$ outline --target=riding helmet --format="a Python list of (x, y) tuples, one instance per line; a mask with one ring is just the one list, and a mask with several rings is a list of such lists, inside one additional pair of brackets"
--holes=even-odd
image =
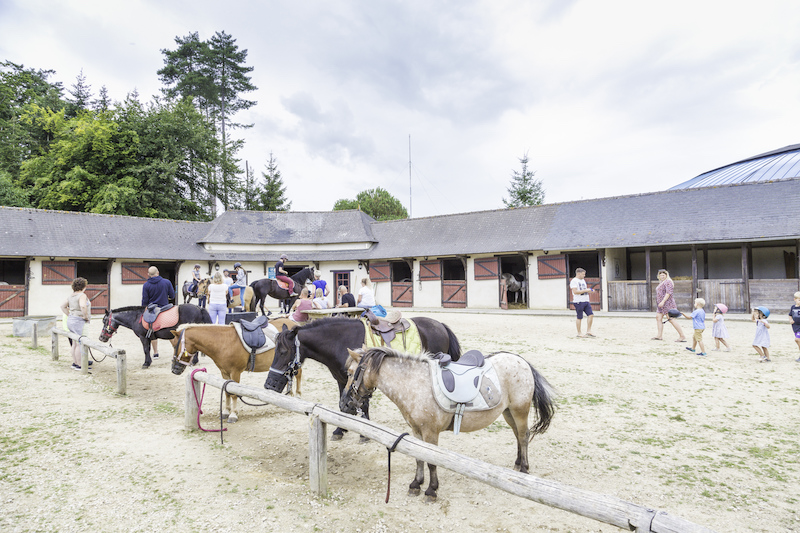
[(681, 316), (681, 312), (677, 309), (669, 309), (667, 315), (671, 318), (677, 318)]
[(241, 263), (237, 262), (234, 264), (234, 268), (238, 268), (241, 267)]
[(287, 260), (288, 258), (289, 257), (285, 254), (281, 254), (280, 259), (283, 260)]
[(763, 314), (765, 318), (768, 318), (770, 314), (770, 310), (767, 307), (763, 306), (758, 306), (760, 307), (755, 308)]

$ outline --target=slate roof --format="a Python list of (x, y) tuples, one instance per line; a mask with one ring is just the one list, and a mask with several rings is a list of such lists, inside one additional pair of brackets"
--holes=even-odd
[[(694, 188), (502, 210), (486, 211), (394, 221), (378, 222), (358, 211), (295, 213), (226, 212), (212, 222), (196, 222), (0, 207), (0, 256), (50, 256), (76, 258), (140, 258), (146, 260), (276, 261), (276, 253), (207, 252), (201, 243), (284, 244), (309, 244), (308, 251), (290, 253), (290, 261), (341, 261), (391, 259), (407, 257), (436, 257), (489, 253), (497, 254), (541, 250), (567, 251), (584, 249), (800, 239), (800, 217), (793, 215), (800, 205), (800, 180), (794, 179), (698, 189)], [(366, 249), (314, 250), (316, 243), (374, 243)]]
[(692, 179), (672, 187), (670, 190), (707, 187), (741, 183), (787, 179), (800, 177), (800, 143), (764, 153), (708, 171)]
[(328, 212), (290, 212), (227, 211), (211, 222), (211, 228), (200, 241), (207, 243), (276, 244), (359, 243), (376, 241), (369, 225), (375, 220), (359, 210), (344, 210)]

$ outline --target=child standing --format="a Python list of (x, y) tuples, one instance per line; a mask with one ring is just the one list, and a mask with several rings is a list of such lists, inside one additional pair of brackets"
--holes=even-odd
[(728, 307), (725, 304), (719, 303), (715, 305), (713, 318), (712, 333), (715, 343), (714, 351), (719, 351), (721, 342), (725, 347), (727, 352), (731, 351), (730, 347), (725, 339), (730, 338), (724, 322), (724, 314), (728, 311)]
[(705, 328), (705, 312), (704, 310), (705, 300), (701, 298), (697, 298), (694, 302), (695, 309), (691, 315), (681, 314), (686, 318), (691, 318), (693, 322), (694, 333), (693, 337), (692, 348), (687, 347), (685, 349), (695, 353), (695, 347), (699, 345), (700, 351), (698, 355), (703, 356), (707, 356), (702, 339), (703, 332)]
[(770, 345), (770, 340), (769, 331), (770, 326), (766, 319), (770, 313), (769, 309), (763, 306), (760, 306), (753, 309), (752, 320), (756, 322), (756, 334), (753, 342), (753, 346), (757, 352), (761, 357), (759, 362), (771, 362), (768, 349)]
[[(794, 305), (790, 309), (789, 316), (790, 314), (790, 320), (798, 348), (800, 348), (800, 292), (796, 292), (794, 295)], [(800, 363), (800, 357), (796, 358), (796, 362)]]

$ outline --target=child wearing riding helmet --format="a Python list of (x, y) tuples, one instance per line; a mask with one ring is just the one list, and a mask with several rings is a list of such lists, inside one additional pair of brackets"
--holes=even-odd
[(771, 362), (768, 349), (770, 345), (770, 340), (769, 331), (770, 326), (767, 319), (770, 314), (769, 308), (760, 306), (753, 309), (752, 321), (756, 322), (756, 334), (753, 342), (753, 346), (756, 351), (761, 357), (759, 362)]
[(728, 311), (728, 307), (725, 304), (717, 303), (714, 309), (712, 323), (712, 333), (715, 343), (714, 351), (719, 351), (721, 342), (725, 347), (725, 351), (729, 352), (731, 351), (730, 347), (725, 339), (730, 338), (724, 322), (724, 314)]
[(233, 298), (233, 289), (239, 289), (239, 294), (241, 302), (241, 307), (244, 308), (244, 304), (245, 289), (247, 285), (247, 274), (240, 262), (235, 262), (234, 267), (236, 276), (236, 280), (228, 288), (230, 298)]

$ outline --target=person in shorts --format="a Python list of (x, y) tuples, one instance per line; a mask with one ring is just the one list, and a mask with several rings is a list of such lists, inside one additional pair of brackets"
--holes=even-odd
[[(696, 298), (694, 302), (694, 310), (691, 315), (681, 313), (684, 317), (692, 320), (694, 332), (693, 337), (692, 347), (686, 347), (686, 350), (701, 356), (707, 356), (702, 338), (705, 327), (705, 310), (704, 312), (705, 300), (702, 298)], [(699, 345), (700, 352), (695, 351)]]
[[(800, 291), (794, 293), (794, 305), (790, 308), (789, 315), (795, 340), (800, 350)], [(800, 363), (800, 357), (797, 357), (796, 362)]]
[[(593, 312), (591, 307), (589, 293), (595, 291), (588, 287), (584, 279), (586, 274), (585, 268), (577, 268), (575, 272), (575, 276), (570, 282), (570, 288), (573, 295), (573, 301), (577, 315), (576, 323), (577, 333), (577, 337), (596, 337), (592, 332)], [(581, 334), (583, 316), (586, 315), (587, 325), (587, 331), (585, 335)]]

